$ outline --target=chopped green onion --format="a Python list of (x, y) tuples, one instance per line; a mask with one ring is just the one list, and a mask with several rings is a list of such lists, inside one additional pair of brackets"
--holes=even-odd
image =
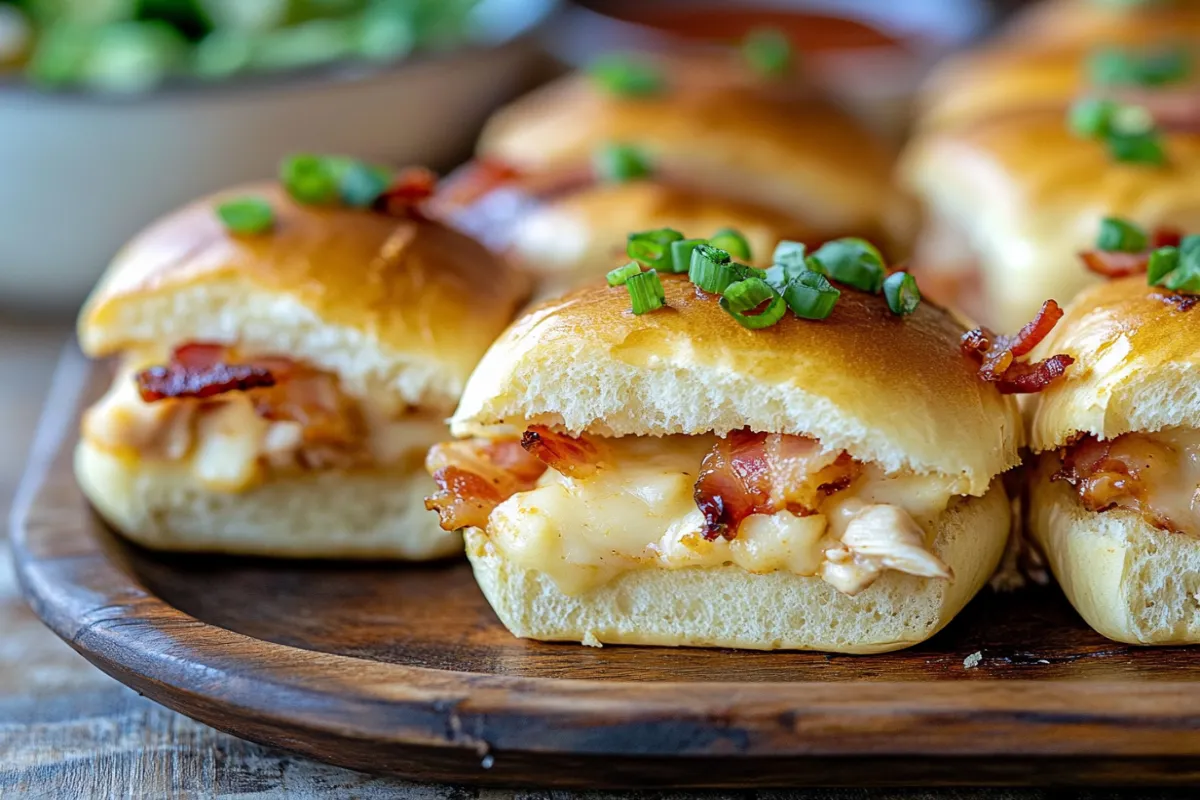
[(671, 254), (671, 260), (670, 271), (676, 273), (688, 273), (691, 264), (692, 253), (697, 246), (707, 244), (707, 239), (684, 239), (672, 242), (670, 246)]
[(778, 293), (761, 278), (750, 277), (729, 285), (723, 293), (730, 311), (745, 312), (753, 310), (769, 299), (775, 297)]
[(1163, 283), (1169, 290), (1191, 293), (1200, 293), (1200, 236), (1190, 235), (1183, 238), (1179, 247), (1179, 256), (1178, 267), (1172, 272), (1167, 275)]
[(650, 162), (642, 152), (635, 146), (617, 143), (608, 143), (598, 148), (593, 157), (593, 165), (596, 173), (602, 180), (619, 183), (634, 180), (648, 176), (651, 172)]
[(286, 157), (280, 166), (280, 179), (289, 194), (297, 201), (305, 204), (324, 205), (334, 203), (338, 198), (338, 182), (328, 159), (309, 154), (301, 154)]
[(228, 230), (238, 234), (260, 234), (272, 228), (275, 220), (273, 209), (267, 200), (256, 196), (248, 196), (222, 202), (216, 208), (217, 215)]
[(1108, 138), (1107, 142), (1110, 154), (1116, 161), (1127, 163), (1139, 163), (1155, 165), (1160, 165), (1166, 162), (1166, 156), (1162, 141), (1156, 133), (1128, 135), (1113, 135)]
[(840, 291), (831, 284), (825, 276), (816, 272), (808, 271), (799, 275), (788, 283), (781, 294), (787, 305), (798, 317), (815, 320), (825, 319), (830, 315), (840, 295)]
[(624, 285), (629, 278), (642, 272), (642, 268), (640, 264), (636, 262), (631, 262), (623, 266), (610, 271), (606, 275), (608, 285), (612, 287)]
[(899, 271), (887, 277), (883, 284), (883, 291), (889, 309), (894, 313), (902, 316), (913, 313), (920, 304), (921, 296), (915, 278), (907, 272)]
[(823, 272), (832, 279), (860, 290), (877, 294), (882, 286), (885, 273), (882, 255), (873, 245), (864, 240), (856, 238), (845, 238), (827, 242), (809, 258), (820, 267), (819, 271)]
[(682, 234), (670, 228), (661, 229), (629, 234), (627, 242), (627, 255), (645, 266), (665, 271), (674, 271), (673, 266), (671, 244), (684, 238)]
[(1102, 219), (1096, 245), (1098, 250), (1136, 253), (1145, 250), (1148, 245), (1148, 237), (1144, 230), (1135, 224), (1119, 218), (1107, 217)]
[(792, 46), (786, 34), (776, 28), (763, 28), (749, 32), (743, 43), (742, 51), (745, 61), (760, 75), (771, 78), (781, 77), (787, 75), (792, 65)]
[(392, 178), (389, 171), (357, 160), (351, 160), (345, 167), (338, 178), (339, 196), (345, 205), (356, 208), (367, 208), (373, 205), (391, 183)]
[(1132, 85), (1145, 87), (1160, 86), (1185, 79), (1191, 70), (1190, 55), (1182, 46), (1162, 49), (1142, 51), (1112, 48), (1103, 48), (1093, 53), (1088, 60), (1089, 73), (1092, 83), (1102, 86)]
[(665, 303), (665, 292), (656, 271), (652, 269), (645, 272), (630, 276), (626, 280), (625, 285), (630, 294), (633, 313), (639, 315), (663, 307)]
[(748, 260), (752, 259), (751, 249), (748, 240), (737, 230), (730, 228), (723, 228), (709, 238), (709, 243), (713, 246), (725, 250), (735, 257)]
[(760, 329), (772, 326), (782, 319), (787, 310), (787, 306), (784, 300), (767, 287), (771, 294), (769, 300), (759, 302), (767, 302), (767, 306), (762, 312), (755, 314), (734, 310), (728, 297), (722, 297), (719, 302), (720, 306), (745, 328), (752, 329)]
[(716, 294), (722, 293), (731, 284), (743, 278), (731, 262), (729, 252), (702, 243), (693, 249), (688, 275), (691, 282), (704, 291)]
[(604, 90), (614, 95), (635, 97), (652, 95), (661, 92), (665, 86), (665, 81), (661, 72), (656, 66), (642, 58), (626, 54), (609, 54), (596, 59), (589, 68), (589, 75), (596, 84)]
[(1147, 277), (1149, 285), (1159, 285), (1167, 275), (1178, 268), (1180, 260), (1179, 249), (1170, 245), (1154, 250), (1149, 257), (1147, 269)]
[(1082, 99), (1073, 104), (1069, 110), (1068, 123), (1071, 130), (1078, 136), (1089, 138), (1101, 138), (1110, 135), (1112, 118), (1120, 105), (1115, 101), (1108, 99), (1091, 97)]
[(802, 243), (788, 240), (782, 240), (777, 244), (773, 253), (772, 264), (797, 267), (805, 267), (806, 246)]

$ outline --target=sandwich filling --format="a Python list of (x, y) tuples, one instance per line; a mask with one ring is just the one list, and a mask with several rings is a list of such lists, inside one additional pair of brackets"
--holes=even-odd
[(440, 489), (426, 504), (439, 513), (443, 529), (478, 528), (486, 533), (489, 544), (510, 560), (549, 575), (566, 594), (584, 593), (632, 569), (735, 565), (756, 574), (785, 570), (802, 576), (819, 576), (841, 592), (857, 595), (889, 569), (927, 578), (952, 579), (952, 570), (932, 551), (930, 530), (956, 494), (953, 480), (938, 476), (890, 474), (808, 437), (735, 431), (722, 438), (715, 435), (607, 438), (587, 435), (571, 437), (542, 426), (530, 426), (520, 439), (477, 439), (439, 444), (430, 451), (426, 465)]
[(1173, 428), (1152, 433), (1132, 432), (1105, 441), (1086, 434), (1060, 451), (1042, 454), (1041, 469), (1054, 481), (1065, 481), (1074, 488), (1083, 506), (1090, 512), (1105, 512), (1114, 509), (1124, 509), (1140, 514), (1147, 523), (1162, 530), (1200, 536), (1200, 431), (1187, 428)]
[(446, 434), (440, 415), (409, 409), (393, 410), (344, 392), (336, 376), (277, 355), (248, 358), (223, 345), (193, 343), (176, 348), (166, 360), (145, 354), (127, 356), (107, 394), (84, 415), (83, 438), (94, 447), (129, 460), (186, 464), (200, 484), (214, 491), (236, 492), (250, 489), (271, 476), (317, 470), (338, 470), (390, 466), (417, 470), (428, 447)]

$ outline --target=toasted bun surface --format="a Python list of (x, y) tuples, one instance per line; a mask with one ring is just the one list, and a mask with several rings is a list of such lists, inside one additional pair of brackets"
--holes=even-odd
[(1034, 479), (1031, 490), (1030, 529), (1048, 558), (1053, 571), (1068, 599), (1088, 624), (1110, 639), (1133, 644), (1159, 645), (1200, 643), (1200, 540), (1188, 535), (1155, 529), (1137, 513), (1119, 508), (1099, 513), (1086, 511), (1069, 485), (1062, 481), (1051, 482), (1043, 469)]
[(1050, 0), (1032, 4), (1015, 15), (1003, 30), (1002, 41), (1016, 47), (1058, 47), (1081, 43), (1102, 44), (1106, 42), (1173, 40), (1200, 26), (1200, 12), (1190, 0), (1154, 0), (1130, 3), (1095, 0)]
[(630, 232), (668, 227), (681, 231), (688, 237), (707, 237), (729, 226), (746, 236), (757, 263), (767, 265), (776, 244), (784, 238), (812, 243), (817, 239), (813, 231), (792, 218), (743, 202), (696, 193), (649, 180), (615, 184), (599, 184), (540, 206), (516, 222), (509, 258), (538, 276), (541, 295), (549, 297), (599, 277), (624, 260), (627, 237)]
[(398, 468), (354, 471), (317, 471), (301, 476), (274, 478), (246, 492), (233, 493), (204, 489), (183, 464), (121, 458), (82, 440), (75, 453), (75, 471), (81, 488), (102, 517), (135, 542), (152, 549), (301, 558), (392, 558), (423, 560), (461, 553), (461, 536), (440, 530), (436, 515), (425, 509), (423, 499), (435, 487), (422, 470)]
[(1184, 311), (1163, 299), (1171, 293), (1147, 285), (1144, 274), (1098, 284), (1080, 294), (1067, 310), (1065, 316), (1031, 356), (1040, 359), (1054, 353), (1067, 353), (1077, 359), (1062, 378), (1039, 395), (1031, 428), (1031, 446), (1037, 452), (1061, 447), (1082, 431), (1106, 440), (1131, 431), (1152, 432), (1171, 426), (1200, 427), (1200, 315), (1200, 307)]
[(545, 574), (514, 565), (499, 553), (477, 529), (467, 530), (467, 552), (482, 590), (505, 625), (518, 637), (576, 642), (776, 649), (805, 649), (854, 653), (876, 653), (900, 649), (927, 639), (943, 627), (983, 585), (995, 569), (1004, 550), (1010, 523), (1008, 502), (998, 479), (984, 497), (958, 499), (938, 518), (932, 549), (956, 573), (953, 582), (921, 578), (890, 571), (858, 596), (843, 595), (821, 579), (782, 572), (754, 574), (733, 566), (711, 568), (649, 569), (624, 573), (608, 584), (581, 596), (565, 596)]
[[(367, 211), (299, 205), (277, 186), (264, 184), (238, 188), (197, 202), (158, 221), (122, 249), (86, 305), (79, 320), (79, 339), (89, 355), (102, 356), (152, 343), (168, 346), (189, 341), (223, 341), (254, 352), (286, 355), (338, 374), (348, 392), (394, 398), (395, 403), (451, 408), (473, 366), (527, 294), (527, 283), (476, 242), (436, 223), (401, 219)], [(266, 197), (275, 211), (276, 227), (265, 235), (231, 235), (215, 215), (214, 207), (220, 200), (248, 194)]]
[(1200, 135), (1175, 133), (1164, 136), (1168, 162), (1164, 167), (1113, 161), (1103, 143), (1081, 140), (1070, 133), (1062, 112), (1034, 112), (994, 119), (966, 127), (927, 133), (912, 144), (900, 167), (904, 182), (923, 199), (930, 212), (960, 230), (978, 256), (990, 307), (985, 322), (1004, 331), (1014, 331), (1030, 319), (1047, 297), (1066, 304), (1077, 291), (1099, 279), (1081, 266), (1077, 252), (1091, 248), (1103, 216), (1125, 217), (1148, 227), (1167, 225), (1190, 231), (1200, 228), (1200, 208), (1195, 189), (1200, 176)]
[(778, 325), (760, 331), (745, 330), (710, 297), (702, 297), (685, 276), (663, 276), (668, 308), (636, 317), (624, 287), (593, 286), (535, 308), (518, 321), (493, 345), (471, 378), (451, 425), (456, 436), (495, 424), (545, 424), (609, 435), (722, 434), (747, 427), (757, 431), (805, 434), (892, 471), (934, 472), (964, 479), (965, 491), (982, 495), (994, 476), (1017, 463), (1023, 428), (1014, 403), (976, 377), (977, 365), (959, 352), (961, 329), (947, 313), (926, 303), (905, 319), (891, 314), (883, 298), (845, 289), (830, 318), (822, 321), (802, 320), (788, 313)]
[[(684, 80), (663, 93), (647, 97), (617, 97), (597, 89), (586, 75), (572, 75), (539, 89), (498, 112), (487, 125), (478, 144), (478, 153), (529, 171), (552, 170), (588, 162), (597, 146), (612, 141), (634, 144), (648, 152), (657, 168), (692, 178), (722, 183), (728, 195), (752, 200), (787, 212), (821, 229), (864, 230), (894, 218), (898, 200), (890, 188), (891, 154), (847, 116), (819, 101), (776, 97), (742, 86)], [(908, 222), (896, 220), (896, 228)]]

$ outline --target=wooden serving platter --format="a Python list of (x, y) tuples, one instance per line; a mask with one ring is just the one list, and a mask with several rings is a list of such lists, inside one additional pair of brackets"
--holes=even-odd
[[(291, 562), (157, 555), (120, 541), (92, 513), (74, 483), (70, 463), (78, 412), (106, 378), (71, 350), (59, 370), (18, 509), (14, 547), (20, 578), (30, 603), (52, 629), (101, 669), (156, 701), (224, 731), (349, 767), (436, 781), (570, 787), (942, 784), (1173, 783), (1200, 782), (1200, 652), (1183, 649), (1140, 649), (1112, 643), (1089, 631), (1054, 588), (980, 596), (949, 628), (925, 645), (895, 654), (860, 657), (799, 653), (544, 644), (513, 639), (493, 616), (463, 561), (420, 566)], [(978, 652), (977, 667), (963, 662)]]

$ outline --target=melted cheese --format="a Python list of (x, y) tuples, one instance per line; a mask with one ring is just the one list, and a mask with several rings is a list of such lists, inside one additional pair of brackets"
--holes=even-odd
[[(868, 509), (889, 504), (915, 519), (928, 521), (945, 509), (952, 496), (950, 481), (930, 476), (886, 476), (870, 465), (851, 487), (830, 497), (815, 515), (800, 517), (786, 511), (770, 515), (753, 515), (744, 521), (735, 539), (706, 541), (701, 534), (703, 518), (693, 499), (693, 488), (702, 458), (715, 441), (713, 436), (677, 436), (661, 438), (627, 437), (606, 441), (612, 465), (581, 481), (548, 469), (535, 489), (514, 495), (492, 511), (487, 532), (493, 545), (510, 561), (546, 573), (567, 594), (581, 594), (605, 583), (625, 571), (648, 568), (710, 567), (732, 564), (754, 573), (785, 571), (807, 576), (821, 574), (827, 551), (841, 547), (841, 539), (854, 519)], [(863, 589), (873, 578), (862, 579)]]
[[(274, 474), (296, 471), (305, 463), (302, 425), (289, 421), (268, 421), (259, 416), (245, 393), (233, 392), (203, 401), (185, 399), (143, 403), (137, 391), (134, 375), (145, 359), (124, 365), (105, 396), (85, 413), (81, 433), (89, 443), (127, 461), (164, 461), (188, 463), (199, 484), (213, 491), (234, 492), (248, 490)], [(366, 461), (377, 466), (398, 466), (418, 472), (427, 449), (447, 435), (442, 418), (430, 414), (408, 413), (398, 417), (362, 399), (357, 403), (366, 428)]]

